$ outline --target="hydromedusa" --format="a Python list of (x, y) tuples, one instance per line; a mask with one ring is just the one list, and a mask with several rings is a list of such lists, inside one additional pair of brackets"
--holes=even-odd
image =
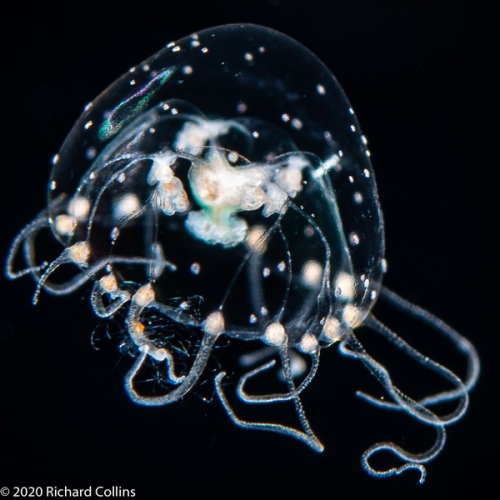
[[(197, 386), (219, 340), (261, 341), (263, 348), (240, 358), (247, 369), (234, 386), (221, 365), (214, 375), (214, 389), (229, 418), (241, 428), (279, 433), (300, 440), (319, 453), (324, 447), (310, 426), (300, 397), (317, 373), (321, 349), (335, 344), (342, 355), (360, 361), (378, 381), (386, 394), (384, 400), (359, 392), (361, 398), (382, 410), (400, 411), (435, 429), (436, 441), (429, 449), (414, 454), (393, 442), (375, 443), (362, 454), (362, 465), (369, 474), (382, 478), (415, 468), (424, 482), (425, 464), (438, 455), (445, 443), (446, 427), (463, 417), (479, 372), (479, 360), (473, 345), (444, 322), (381, 286), (385, 270), (383, 221), (367, 144), (349, 102), (334, 76), (313, 54), (295, 40), (267, 28), (251, 25), (228, 25), (205, 30), (172, 43), (121, 77), (87, 106), (54, 158), (49, 181), (47, 207), (15, 237), (6, 264), (6, 275), (13, 280), (29, 274), (37, 282), (33, 300), (36, 305), (43, 290), (54, 295), (68, 295), (93, 282), (90, 300), (96, 316), (123, 321), (126, 351), (133, 359), (125, 380), (126, 393), (137, 404), (159, 406), (179, 401)], [(418, 351), (374, 317), (371, 311), (379, 296), (433, 328), (466, 358), (467, 374), (463, 379)], [(421, 365), (442, 377), (449, 387), (420, 398), (412, 398), (397, 387), (390, 372), (367, 352), (354, 331), (364, 325)], [(298, 417), (297, 428), (273, 422), (245, 420), (238, 416), (231, 399), (250, 405), (292, 404)], [(249, 380), (263, 380), (272, 370), (279, 374), (283, 388), (255, 393), (248, 390)], [(382, 471), (372, 466), (370, 457), (383, 449), (395, 454), (403, 464)], [(62, 249), (59, 254), (47, 259), (40, 233), (50, 233)], [(452, 402), (455, 406), (445, 414), (438, 413), (436, 405)], [(152, 375), (157, 384), (152, 388), (145, 383)]]

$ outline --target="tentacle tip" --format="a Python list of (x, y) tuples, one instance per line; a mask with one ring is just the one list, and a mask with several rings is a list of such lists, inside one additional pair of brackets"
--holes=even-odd
[(313, 443), (312, 442), (311, 447), (315, 452), (319, 453), (323, 453), (325, 449), (324, 445), (319, 441), (317, 441)]
[(409, 463), (397, 469), (396, 470), (395, 472), (398, 476), (408, 470), (415, 470), (419, 471), (420, 475), (420, 477), (417, 484), (421, 485), (425, 483), (427, 473), (426, 468), (422, 464), (414, 463)]
[(39, 298), (39, 290), (37, 290), (34, 295), (32, 299), (32, 305), (35, 306), (38, 304)]
[(377, 399), (360, 390), (358, 390), (355, 392), (355, 396), (360, 399), (366, 402), (371, 404), (375, 404), (376, 400)]
[(426, 472), (425, 468), (419, 472), (421, 472), (420, 478), (418, 482), (420, 485), (424, 484), (426, 479)]

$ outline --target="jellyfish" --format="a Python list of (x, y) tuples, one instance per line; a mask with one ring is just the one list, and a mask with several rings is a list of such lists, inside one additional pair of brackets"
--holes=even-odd
[[(97, 317), (121, 323), (120, 347), (132, 360), (124, 385), (130, 399), (139, 405), (162, 406), (179, 401), (198, 386), (207, 371), (212, 375), (215, 393), (232, 423), (244, 429), (273, 432), (297, 439), (319, 453), (325, 448), (309, 424), (301, 397), (317, 373), (321, 349), (335, 345), (340, 354), (361, 362), (380, 384), (384, 399), (360, 391), (357, 396), (380, 410), (402, 412), (435, 429), (435, 443), (425, 451), (411, 452), (394, 442), (377, 442), (365, 451), (360, 461), (367, 474), (385, 478), (413, 468), (424, 482), (427, 463), (439, 454), (446, 441), (446, 427), (463, 417), (479, 373), (480, 362), (473, 344), (441, 320), (381, 285), (386, 266), (384, 255), (384, 225), (367, 143), (349, 101), (333, 75), (318, 58), (298, 42), (269, 28), (236, 23), (205, 30), (171, 43), (150, 58), (131, 69), (87, 106), (52, 161), (47, 207), (15, 237), (6, 261), (6, 275), (13, 280), (29, 274), (36, 281), (33, 303), (38, 303), (42, 291), (58, 296), (76, 293), (87, 284), (91, 284), (90, 302)], [(417, 350), (373, 316), (372, 308), (380, 297), (442, 335), (464, 357), (468, 371), (463, 379)], [(367, 351), (355, 332), (366, 326), (405, 355), (443, 379), (448, 387), (417, 398), (407, 395), (395, 384), (393, 374)], [(292, 405), (298, 425), (243, 419), (234, 408), (235, 401), (242, 405)], [(248, 351), (239, 358), (245, 371), (236, 381), (223, 365), (208, 369), (216, 346), (223, 341), (262, 346)], [(383, 451), (392, 453), (403, 463), (383, 470), (372, 465), (371, 456)], [(261, 393), (248, 388), (272, 373), (277, 375), (279, 387), (263, 384)], [(48, 256), (41, 235), (49, 233), (60, 249), (58, 254)], [(454, 407), (443, 414), (435, 409), (444, 403)]]

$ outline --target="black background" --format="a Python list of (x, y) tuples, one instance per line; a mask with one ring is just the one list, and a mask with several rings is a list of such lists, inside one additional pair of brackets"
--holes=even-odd
[[(324, 352), (321, 371), (304, 400), (313, 427), (327, 448), (321, 456), (289, 438), (237, 429), (216, 402), (207, 405), (193, 395), (170, 407), (151, 409), (134, 406), (125, 395), (122, 383), (123, 369), (112, 356), (94, 351), (88, 339), (98, 323), (89, 306), (87, 289), (61, 299), (42, 294), (38, 307), (29, 305), (35, 286), (27, 279), (12, 283), (2, 278), (0, 290), (0, 486), (118, 486), (135, 489), (137, 498), (259, 497), (318, 498), (410, 497), (448, 498), (471, 487), (481, 499), (495, 482), (498, 416), (493, 407), (498, 394), (498, 251), (494, 251), (494, 235), (498, 230), (498, 96), (497, 24), (492, 13), (477, 2), (436, 2), (289, 0), (158, 2), (144, 1), (131, 4), (72, 2), (61, 8), (45, 3), (35, 8), (20, 2), (1, 15), (14, 34), (8, 37), (3, 29), (1, 82), (2, 218), (1, 255), (6, 255), (10, 239), (43, 207), (51, 160), (82, 108), (128, 68), (153, 54), (167, 43), (204, 28), (232, 22), (250, 22), (269, 26), (296, 38), (320, 57), (336, 76), (351, 101), (369, 143), (386, 224), (388, 271), (385, 284), (449, 322), (476, 344), (482, 359), (482, 375), (464, 420), (449, 429), (449, 441), (443, 453), (429, 465), (427, 482), (419, 487), (414, 471), (388, 480), (374, 480), (362, 471), (358, 458), (367, 447), (383, 437), (395, 418), (354, 398), (354, 390), (371, 383), (362, 369), (334, 352)], [(397, 427), (393, 438), (422, 448), (433, 436), (420, 426)]]

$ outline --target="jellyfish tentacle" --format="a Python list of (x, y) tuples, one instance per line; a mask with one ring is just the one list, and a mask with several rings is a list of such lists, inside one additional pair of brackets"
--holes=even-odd
[[(37, 285), (33, 303), (37, 304), (38, 296), (42, 288), (53, 295), (65, 295), (71, 293), (90, 279), (85, 273), (80, 273), (66, 282), (58, 284), (48, 281), (49, 276), (61, 265), (65, 263), (76, 263), (72, 258), (71, 260), (69, 247), (64, 249), (62, 253), (51, 263), (45, 262), (39, 265), (36, 263), (35, 246), (35, 239), (41, 230), (50, 228), (49, 217), (50, 212), (62, 204), (63, 197), (60, 197), (50, 203), (48, 208), (40, 212), (33, 221), (24, 228), (16, 237), (12, 244), (6, 260), (5, 270), (6, 274), (9, 279), (16, 279), (30, 273)], [(23, 254), (26, 268), (19, 271), (14, 271), (13, 264), (22, 244), (23, 248)]]
[(55, 259), (45, 270), (38, 280), (32, 301), (35, 306), (38, 301), (38, 297), (45, 283), (49, 277), (54, 272), (63, 264), (68, 263), (72, 263), (82, 268), (87, 268), (90, 254), (90, 245), (88, 241), (80, 241), (69, 247), (65, 248), (58, 258)]
[[(50, 213), (58, 208), (64, 202), (65, 196), (60, 196), (49, 203), (48, 207), (38, 213), (34, 220), (25, 226), (18, 234), (13, 241), (9, 250), (5, 263), (5, 273), (8, 278), (12, 280), (22, 277), (31, 273), (35, 281), (38, 281), (40, 277), (40, 272), (47, 268), (49, 264), (45, 262), (39, 265), (36, 262), (34, 240), (41, 230), (50, 228), (50, 223), (49, 219)], [(23, 254), (26, 268), (19, 271), (14, 271), (14, 261), (22, 245), (23, 247)]]
[[(47, 266), (43, 275), (38, 274), (37, 280), (37, 288), (33, 302), (37, 303), (39, 294), (42, 289), (53, 295), (69, 295), (89, 281), (93, 279), (101, 270), (110, 265), (139, 265), (149, 266), (156, 263), (153, 259), (138, 257), (125, 257), (117, 256), (104, 258), (86, 267), (75, 262), (69, 255), (71, 246), (64, 250), (60, 256)], [(67, 263), (76, 265), (81, 271), (67, 281), (60, 283), (55, 283), (48, 280), (49, 275), (53, 273), (60, 266)], [(167, 261), (164, 261), (165, 267), (175, 271), (175, 265)], [(35, 272), (32, 267), (29, 271)]]
[[(396, 406), (414, 417), (421, 422), (431, 425), (448, 425), (459, 420), (463, 415), (467, 409), (469, 400), (467, 391), (464, 391), (463, 397), (460, 401), (459, 405), (454, 411), (447, 415), (443, 416), (438, 416), (426, 407), (405, 394), (394, 385), (388, 371), (379, 363), (372, 358), (364, 349), (351, 332), (348, 338), (340, 343), (339, 350), (345, 356), (360, 360), (367, 368), (370, 372), (381, 384), (394, 401)], [(375, 406), (385, 407), (385, 405), (374, 402)], [(347, 347), (347, 343), (352, 344), (354, 349)], [(371, 403), (371, 399), (363, 398)], [(461, 383), (459, 378), (457, 383)]]
[(236, 416), (224, 393), (222, 386), (222, 381), (226, 372), (220, 372), (215, 379), (216, 392), (221, 402), (232, 421), (242, 428), (267, 431), (284, 434), (304, 442), (314, 450), (321, 453), (325, 449), (312, 430), (304, 411), (299, 395), (311, 382), (317, 370), (319, 362), (319, 351), (310, 353), (312, 360), (310, 372), (297, 389), (292, 378), (287, 342), (285, 341), (281, 346), (277, 346), (289, 392), (281, 394), (255, 395), (249, 395), (244, 390), (244, 385), (248, 379), (274, 366), (276, 362), (274, 359), (252, 370), (240, 378), (237, 389), (237, 393), (241, 400), (247, 403), (273, 403), (287, 401), (293, 401), (297, 415), (303, 431), (298, 430), (281, 424), (245, 421)]
[[(449, 340), (454, 347), (465, 356), (467, 363), (467, 373), (464, 382), (465, 387), (469, 391), (474, 387), (478, 379), (480, 372), (480, 361), (477, 351), (470, 341), (459, 333), (445, 322), (421, 307), (408, 301), (386, 287), (381, 287), (381, 297), (407, 313), (425, 323)], [(453, 390), (448, 393), (442, 393), (452, 396)], [(447, 399), (439, 401), (446, 401)]]
[[(187, 378), (183, 375), (179, 376), (175, 373), (175, 362), (171, 353), (166, 348), (157, 349), (153, 346), (149, 344), (144, 344), (139, 347), (140, 354), (136, 360), (136, 361), (126, 377), (131, 379), (130, 384), (134, 384), (133, 379), (140, 371), (148, 355), (157, 361), (161, 361), (165, 360), (166, 366), (167, 379), (174, 385), (178, 385)], [(136, 393), (139, 398), (143, 399), (146, 397)], [(134, 402), (140, 402), (135, 399), (131, 397)], [(153, 404), (151, 403), (139, 403), (142, 404)], [(181, 396), (176, 399), (179, 399)]]
[[(406, 450), (392, 442), (380, 442), (375, 444), (370, 447), (362, 454), (361, 463), (364, 470), (369, 474), (375, 477), (381, 478), (390, 477), (394, 475), (399, 475), (408, 470), (418, 470), (420, 474), (419, 484), (424, 484), (426, 477), (426, 469), (424, 464), (434, 459), (442, 450), (446, 442), (446, 432), (444, 426), (435, 426), (437, 434), (434, 444), (426, 451), (419, 453), (413, 453)], [(375, 469), (370, 465), (369, 460), (373, 455), (382, 451), (389, 451), (395, 455), (406, 463), (398, 467), (394, 467), (384, 470), (379, 470)]]
[(20, 231), (13, 241), (8, 253), (5, 264), (5, 274), (9, 279), (14, 280), (34, 272), (39, 272), (46, 268), (48, 264), (44, 263), (37, 265), (29, 256), (34, 252), (31, 250), (27, 252), (26, 247), (25, 248), (24, 254), (27, 267), (19, 271), (14, 271), (14, 261), (18, 253), (21, 246), (27, 241), (33, 242), (35, 236), (39, 233), (41, 229), (48, 227), (48, 208), (39, 213), (35, 219)]
[(173, 369), (173, 357), (167, 355), (167, 369), (170, 380), (179, 380), (177, 387), (170, 392), (159, 396), (147, 396), (139, 394), (134, 387), (135, 383), (134, 379), (141, 369), (150, 351), (151, 346), (145, 346), (141, 349), (141, 353), (125, 377), (125, 390), (132, 401), (138, 404), (149, 406), (161, 406), (175, 402), (179, 400), (189, 392), (197, 382), (207, 363), (215, 343), (219, 336), (218, 334), (214, 334), (206, 333), (199, 348), (194, 361), (187, 375), (181, 377), (175, 376)]
[[(141, 352), (136, 361), (125, 377), (125, 389), (131, 400), (139, 404), (153, 406), (161, 406), (177, 401), (187, 394), (196, 383), (206, 366), (216, 341), (224, 331), (225, 323), (221, 312), (217, 311), (209, 315), (203, 324), (204, 334), (192, 365), (188, 373), (184, 376), (175, 375), (174, 359), (169, 350), (165, 348), (156, 348), (153, 343), (148, 337), (145, 327), (141, 321), (141, 316), (145, 308), (153, 307), (166, 313), (170, 312), (167, 306), (160, 308), (155, 299), (155, 292), (150, 282), (138, 289), (132, 297), (126, 322), (130, 338), (134, 342)], [(143, 366), (148, 355), (158, 361), (166, 360), (167, 366), (167, 376), (177, 387), (168, 393), (158, 396), (147, 396), (139, 394), (135, 388), (135, 378)]]
[[(331, 262), (332, 250), (328, 241), (323, 231), (311, 216), (290, 200), (289, 202), (290, 208), (302, 217), (314, 230), (319, 236), (325, 252), (324, 265), (321, 276), (321, 284), (318, 290), (314, 288), (295, 314), (295, 319), (299, 319), (308, 316), (312, 310), (316, 307), (316, 321), (319, 321), (321, 306), (322, 301), (327, 301), (331, 310), (332, 306), (331, 279)], [(291, 270), (291, 262), (289, 264)]]
[[(400, 474), (406, 470), (417, 469), (421, 472), (420, 483), (424, 483), (426, 472), (422, 464), (430, 461), (438, 455), (444, 447), (446, 439), (445, 426), (455, 422), (463, 416), (468, 404), (468, 395), (466, 391), (459, 407), (453, 412), (443, 417), (438, 416), (426, 407), (401, 392), (393, 383), (386, 369), (369, 356), (359, 342), (351, 333), (348, 339), (341, 342), (339, 348), (340, 352), (345, 356), (360, 360), (383, 386), (395, 402), (390, 408), (397, 408), (411, 415), (421, 422), (432, 426), (436, 429), (437, 437), (433, 446), (421, 453), (412, 453), (391, 442), (376, 443), (365, 451), (362, 457), (362, 465), (366, 472), (376, 477), (387, 477)], [(391, 451), (399, 458), (408, 462), (401, 466), (382, 471), (377, 470), (372, 468), (368, 461), (371, 456), (377, 452), (384, 450)], [(388, 406), (362, 394), (363, 399), (377, 406), (386, 408)], [(354, 345), (354, 350), (346, 346), (348, 342)]]
[[(302, 403), (299, 397), (299, 395), (295, 394), (292, 399), (301, 425), (307, 435), (318, 442), (316, 443), (323, 448), (323, 446), (319, 441), (312, 430), (304, 411)], [(286, 344), (281, 346), (279, 350), (286, 381), (289, 387), (290, 393), (294, 393), (296, 389), (293, 379), (290, 362), (289, 351)], [(312, 369), (314, 369), (314, 364), (317, 370), (319, 360), (319, 350), (312, 352), (313, 360), (313, 364)], [(308, 384), (312, 378), (312, 376), (307, 383)], [(315, 372), (314, 370), (313, 375), (314, 377)], [(306, 377), (305, 382), (308, 377)]]
[[(116, 278), (113, 274), (108, 274), (99, 280), (94, 282), (91, 297), (92, 308), (97, 316), (104, 318), (113, 316), (124, 304), (130, 300), (130, 293), (119, 288)], [(109, 298), (111, 302), (107, 305), (104, 305), (103, 298), (106, 294)]]
[[(453, 372), (444, 366), (430, 359), (411, 346), (382, 323), (370, 314), (365, 320), (365, 324), (370, 327), (409, 356), (420, 364), (440, 375), (451, 383), (457, 387), (452, 390), (443, 392), (420, 399), (418, 402), (421, 406), (428, 406), (435, 405), (442, 402), (459, 399), (461, 401), (457, 409), (448, 415), (440, 417), (443, 423), (448, 424), (457, 421), (465, 413), (468, 403), (468, 389), (464, 382)], [(367, 401), (377, 406), (397, 410), (401, 408), (399, 404), (379, 400), (370, 395), (363, 392), (358, 392), (358, 396)]]
[[(50, 263), (37, 264), (35, 252), (35, 240), (40, 231), (51, 228), (49, 220), (50, 214), (63, 204), (64, 196), (60, 196), (49, 204), (49, 207), (41, 211), (32, 222), (25, 226), (16, 237), (11, 246), (5, 262), (5, 273), (8, 278), (14, 280), (26, 275), (31, 274), (37, 285), (33, 299), (33, 303), (37, 304), (39, 294), (42, 289), (55, 296), (70, 294), (92, 279), (100, 270), (111, 264), (126, 264), (150, 266), (159, 264), (150, 258), (111, 256), (93, 263), (79, 262), (71, 255), (74, 245), (64, 248), (60, 255)], [(49, 280), (50, 275), (60, 266), (68, 263), (76, 265), (82, 271), (63, 283), (54, 283)], [(14, 261), (22, 246), (26, 267), (18, 271), (14, 271)], [(166, 260), (162, 260), (161, 265), (175, 272), (177, 266)], [(88, 244), (87, 242), (77, 242), (76, 245)]]
[(296, 439), (306, 444), (316, 452), (322, 452), (325, 448), (313, 433), (303, 432), (293, 428), (280, 424), (256, 422), (250, 422), (239, 418), (232, 408), (224, 392), (222, 385), (222, 381), (226, 374), (225, 372), (221, 372), (214, 378), (216, 392), (220, 401), (231, 420), (234, 424), (242, 428), (250, 430), (258, 430), (276, 433), (288, 436)]
[(303, 392), (303, 391), (311, 382), (315, 376), (319, 365), (319, 352), (311, 354), (311, 366), (308, 374), (297, 388), (295, 388), (286, 393), (279, 393), (260, 395), (250, 395), (245, 391), (244, 386), (248, 380), (276, 365), (276, 360), (273, 359), (266, 363), (248, 372), (241, 377), (238, 383), (236, 391), (240, 399), (247, 403), (253, 403), (257, 404), (262, 403), (269, 403), (281, 401), (288, 401), (294, 398)]

